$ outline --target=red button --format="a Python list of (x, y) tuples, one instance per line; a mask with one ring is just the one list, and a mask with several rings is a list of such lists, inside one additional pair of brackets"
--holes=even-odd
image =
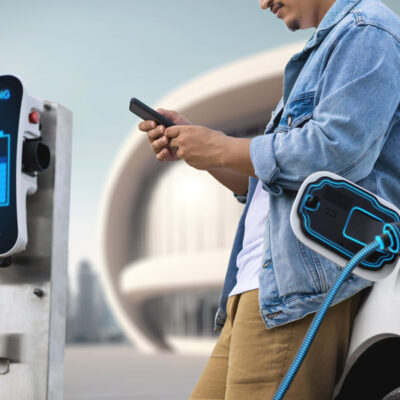
[(38, 124), (40, 120), (40, 114), (36, 111), (32, 111), (29, 115), (29, 122), (33, 124)]

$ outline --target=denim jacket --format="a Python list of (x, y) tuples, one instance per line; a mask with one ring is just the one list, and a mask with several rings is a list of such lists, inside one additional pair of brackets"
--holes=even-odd
[[(259, 178), (264, 187), (270, 194), (269, 214), (266, 225), (263, 257), (259, 278), (260, 285), (259, 296), (260, 312), (268, 328), (291, 322), (317, 310), (340, 272), (338, 266), (300, 243), (293, 234), (290, 224), (290, 211), (298, 189), (305, 178), (316, 171), (327, 170), (342, 176), (377, 194), (400, 208), (400, 19), (378, 0), (336, 0), (303, 50), (292, 57), (285, 69), (283, 97), (276, 108), (264, 134), (251, 139), (250, 154), (257, 178), (250, 178), (247, 196), (238, 199), (246, 203), (235, 237), (219, 307), (215, 320), (215, 330), (221, 330), (226, 318), (226, 305), (228, 296), (236, 282), (237, 269), (236, 258), (242, 247), (245, 217)], [(335, 299), (335, 304), (353, 295), (372, 283), (353, 275), (345, 283)]]

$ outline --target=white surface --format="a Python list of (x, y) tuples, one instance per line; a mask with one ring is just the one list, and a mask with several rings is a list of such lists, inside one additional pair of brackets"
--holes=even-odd
[(218, 338), (217, 336), (213, 337), (208, 337), (196, 338), (177, 336), (168, 336), (168, 342), (176, 351), (179, 354), (187, 356), (200, 356), (205, 357), (210, 355), (215, 345)]
[[(196, 253), (162, 257), (149, 258), (135, 262), (125, 268), (120, 277), (120, 291), (127, 296), (134, 295), (137, 301), (142, 298), (152, 297), (158, 294), (173, 292), (179, 289), (187, 289), (215, 287), (219, 287), (225, 275), (225, 268), (217, 268), (218, 265), (225, 266), (228, 258), (230, 249), (213, 251), (205, 253)], [(208, 265), (216, 267), (207, 269)], [(185, 268), (181, 268), (184, 264)]]

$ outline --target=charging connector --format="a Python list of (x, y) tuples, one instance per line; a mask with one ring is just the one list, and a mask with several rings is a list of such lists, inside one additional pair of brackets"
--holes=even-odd
[(383, 229), (383, 233), (375, 238), (380, 244), (379, 250), (383, 251), (387, 251), (395, 254), (399, 253), (400, 249), (400, 223), (394, 223), (392, 224), (385, 224)]
[(343, 268), (352, 257), (377, 237), (381, 237), (381, 233), (386, 233), (388, 237), (384, 236), (377, 241), (383, 240), (378, 249), (372, 253), (366, 258), (354, 269), (354, 273), (369, 281), (380, 281), (392, 273), (398, 261), (398, 251), (400, 247), (400, 228), (395, 224), (400, 223), (400, 210), (392, 204), (352, 182), (330, 172), (322, 171), (311, 175), (302, 183), (293, 205), (290, 219), (292, 228), (295, 235), (303, 244), (327, 258)]
[(327, 312), (340, 288), (347, 279), (351, 273), (358, 264), (381, 246), (381, 243), (385, 243), (387, 241), (387, 237), (380, 240), (375, 240), (355, 255), (343, 270), (333, 286), (328, 293), (323, 303), (316, 314), (305, 337), (301, 346), (292, 364), (280, 385), (276, 393), (273, 398), (273, 400), (279, 400), (283, 399), (304, 359), (312, 343)]

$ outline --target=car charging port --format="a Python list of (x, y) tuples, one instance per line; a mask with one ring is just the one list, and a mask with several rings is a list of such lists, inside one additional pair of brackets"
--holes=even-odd
[(36, 138), (32, 139), (25, 139), (23, 146), (22, 166), (23, 172), (30, 174), (46, 170), (50, 164), (51, 156), (49, 147), (43, 143), (42, 138)]

